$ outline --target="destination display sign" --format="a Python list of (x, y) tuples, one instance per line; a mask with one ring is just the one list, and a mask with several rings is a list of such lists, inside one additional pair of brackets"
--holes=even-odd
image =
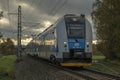
[(69, 26), (80, 27), (80, 24), (69, 24)]

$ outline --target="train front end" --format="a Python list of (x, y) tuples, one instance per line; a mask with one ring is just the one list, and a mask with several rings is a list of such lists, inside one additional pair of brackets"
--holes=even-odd
[(63, 52), (63, 62), (60, 64), (63, 66), (87, 66), (91, 65), (92, 59), (92, 34), (91, 27), (88, 21), (87, 22), (84, 15), (78, 16), (72, 16), (66, 15), (65, 17), (64, 15), (66, 29), (67, 39), (67, 40), (68, 41), (64, 42), (64, 47), (65, 47), (69, 50), (65, 52)]

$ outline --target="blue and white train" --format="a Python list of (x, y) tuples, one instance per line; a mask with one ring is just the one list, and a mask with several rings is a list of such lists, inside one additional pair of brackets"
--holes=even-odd
[(27, 45), (26, 50), (27, 54), (34, 55), (35, 55), (41, 58), (47, 59), (53, 62), (57, 62), (62, 66), (87, 66), (91, 65), (92, 59), (92, 30), (91, 26), (89, 22), (84, 15), (79, 15), (70, 14), (66, 14), (61, 18), (53, 25), (46, 29), (46, 30), (39, 34)]

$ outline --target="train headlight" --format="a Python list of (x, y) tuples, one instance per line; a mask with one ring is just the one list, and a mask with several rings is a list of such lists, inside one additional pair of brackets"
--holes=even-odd
[(89, 47), (89, 42), (86, 43), (87, 47)]
[(89, 42), (85, 43), (88, 45), (89, 45)]
[(74, 21), (77, 21), (77, 19), (75, 18), (71, 19)]
[(67, 42), (64, 42), (64, 47), (67, 47)]

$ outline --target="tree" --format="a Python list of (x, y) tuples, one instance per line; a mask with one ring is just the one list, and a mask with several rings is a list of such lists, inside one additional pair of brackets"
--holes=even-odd
[(6, 39), (6, 41), (5, 39), (3, 43), (1, 43), (0, 48), (1, 54), (8, 55), (15, 54), (15, 49), (13, 41), (9, 38)]
[(99, 46), (99, 50), (101, 50), (101, 52), (105, 55), (107, 56), (105, 57), (112, 59), (116, 59), (116, 58), (120, 59), (120, 21), (119, 23), (120, 19), (120, 10), (119, 6), (120, 4), (120, 0), (96, 0), (96, 1), (93, 5), (93, 9), (92, 16), (95, 23), (95, 24), (97, 31), (97, 38), (102, 41), (100, 42), (98, 48)]
[(0, 40), (3, 36), (1, 32), (0, 31)]

